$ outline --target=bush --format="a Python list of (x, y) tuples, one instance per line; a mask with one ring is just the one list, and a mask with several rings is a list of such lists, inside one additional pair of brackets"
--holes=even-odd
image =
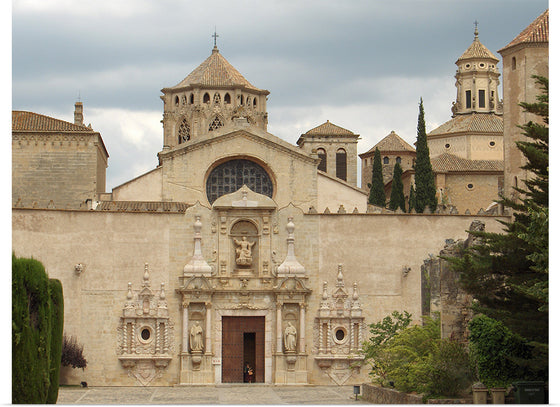
[(70, 339), (65, 333), (63, 340), (62, 351), (62, 355), (61, 362), (62, 366), (70, 366), (74, 368), (80, 368), (84, 369), (87, 365), (87, 361), (83, 355), (83, 345), (78, 344), (76, 337), (70, 335)]
[(50, 384), (46, 402), (49, 404), (55, 404), (58, 397), (58, 393), (61, 362), (64, 313), (64, 306), (62, 285), (59, 280), (49, 279), (49, 285), (52, 303), (51, 312), (52, 326), (51, 335), (51, 347), (50, 370)]

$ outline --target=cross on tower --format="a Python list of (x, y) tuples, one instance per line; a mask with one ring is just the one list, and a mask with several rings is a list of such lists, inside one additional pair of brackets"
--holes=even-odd
[(476, 20), (474, 21), (475, 29), (475, 33), (474, 31), (475, 37), (475, 38), (478, 37), (478, 26), (479, 22)]
[(212, 36), (214, 39), (214, 47), (216, 47), (216, 40), (218, 36), (219, 38), (219, 35), (217, 35), (216, 30), (216, 28), (214, 34), (212, 34)]

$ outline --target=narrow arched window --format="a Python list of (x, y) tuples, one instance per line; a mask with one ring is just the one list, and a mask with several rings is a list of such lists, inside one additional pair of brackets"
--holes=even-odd
[(210, 97), (208, 93), (205, 93), (203, 97), (203, 103), (209, 103), (210, 101)]
[(399, 164), (401, 164), (401, 157), (396, 157), (396, 162)]
[(229, 93), (226, 93), (224, 97), (224, 100), (225, 104), (230, 104), (231, 102), (231, 97)]
[(190, 127), (186, 119), (187, 118), (184, 118), (181, 123), (178, 130), (178, 143), (180, 144), (190, 140)]
[(512, 70), (516, 70), (516, 57), (513, 57), (512, 60)]
[(215, 116), (213, 120), (210, 123), (208, 130), (210, 132), (215, 130), (223, 126), (223, 122), (221, 120), (218, 116)]
[(318, 166), (318, 170), (320, 170), (326, 172), (327, 170), (327, 157), (326, 152), (324, 149), (320, 148), (316, 150), (318, 151), (317, 152), (318, 158), (321, 160)]
[(219, 104), (221, 103), (221, 99), (220, 94), (216, 92), (214, 95), (213, 99), (213, 103), (215, 104)]
[(194, 104), (194, 94), (191, 93), (190, 96), (190, 104)]
[(257, 106), (257, 100), (255, 97), (253, 100), (253, 107), (256, 108)]
[(244, 96), (242, 95), (240, 95), (240, 105), (243, 105), (244, 103)]
[(178, 106), (179, 104), (179, 98), (177, 95), (175, 98), (175, 105)]
[(346, 181), (347, 179), (347, 155), (345, 150), (343, 149), (339, 149), (336, 154), (336, 177)]
[(389, 164), (389, 157), (385, 156), (384, 158), (383, 156), (383, 164)]

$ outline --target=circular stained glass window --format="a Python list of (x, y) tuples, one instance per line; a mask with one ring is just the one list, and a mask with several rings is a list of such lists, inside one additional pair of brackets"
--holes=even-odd
[(235, 192), (244, 185), (247, 185), (252, 191), (272, 198), (273, 188), (272, 182), (267, 172), (259, 165), (253, 161), (242, 159), (235, 159), (223, 163), (219, 165), (211, 171), (206, 183), (206, 189), (208, 201), (213, 204), (216, 199), (223, 195)]

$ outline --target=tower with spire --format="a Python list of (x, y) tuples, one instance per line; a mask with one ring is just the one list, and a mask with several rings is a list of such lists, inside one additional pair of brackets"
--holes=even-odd
[(214, 45), (211, 55), (177, 85), (163, 89), (161, 98), (164, 102), (163, 125), (164, 131), (163, 150), (175, 148), (207, 134), (236, 124), (256, 126), (266, 131), (268, 119), (266, 104), (269, 91), (260, 89), (254, 86), (237, 71), (220, 53), (216, 44), (216, 39), (218, 35), (214, 33)]
[(498, 96), (499, 72), (497, 65), (500, 60), (479, 41), (478, 23), (475, 22), (474, 40), (468, 48), (459, 58), (455, 63), (457, 65), (456, 80), (457, 96), (452, 108), (453, 117), (460, 114), (481, 113), (486, 113), (503, 114), (503, 105)]

